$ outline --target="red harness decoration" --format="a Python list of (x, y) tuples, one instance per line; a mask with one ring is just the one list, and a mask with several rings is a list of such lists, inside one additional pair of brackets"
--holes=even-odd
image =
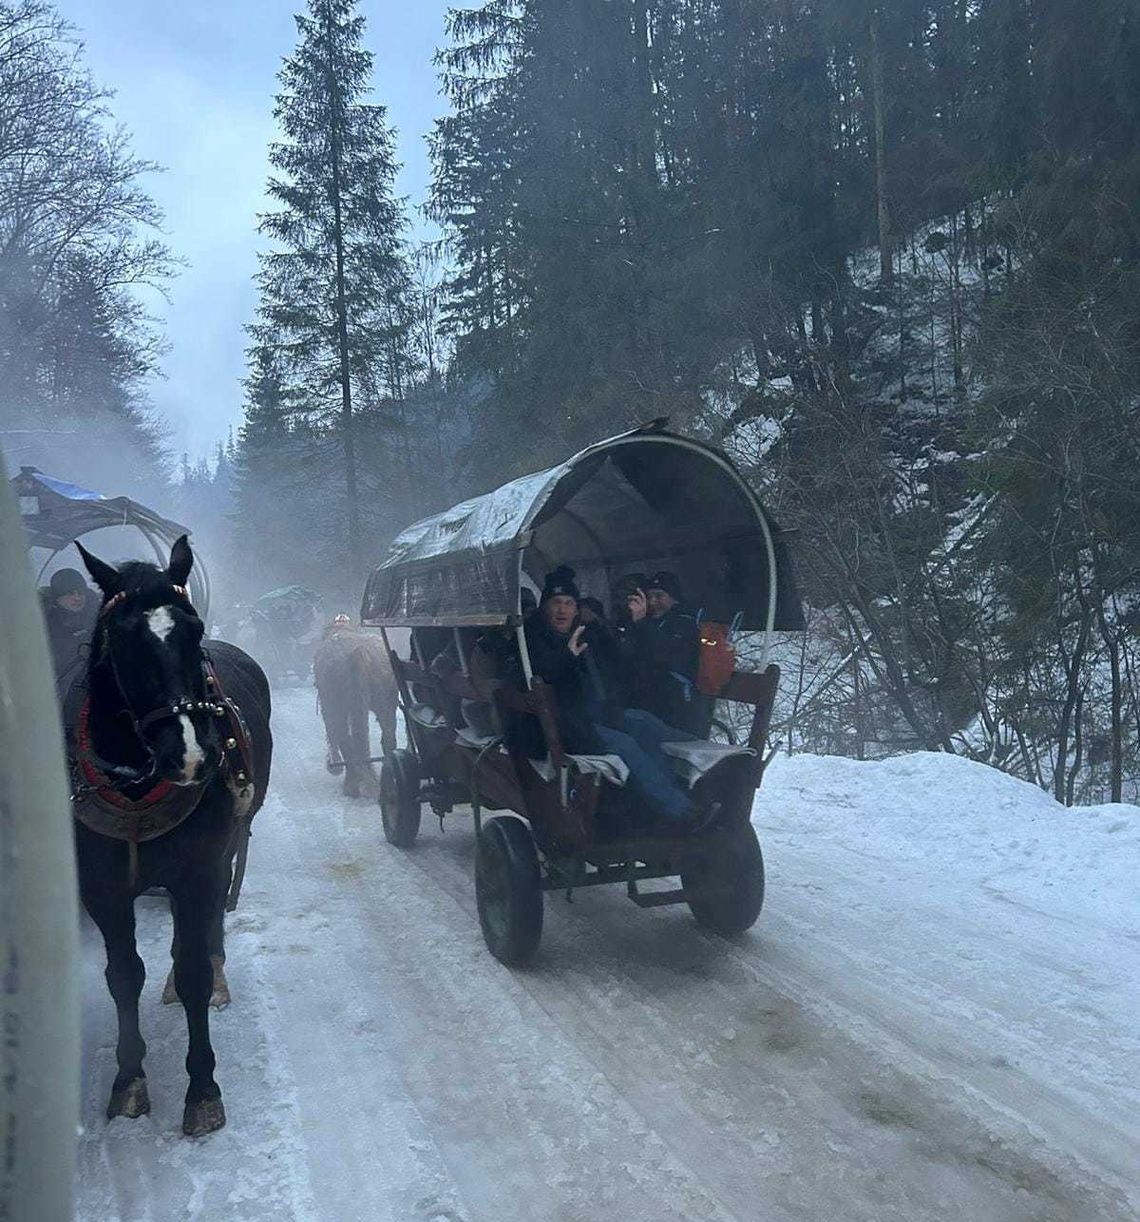
[(109, 779), (97, 769), (91, 758), (91, 746), (89, 726), (90, 698), (86, 697), (80, 707), (76, 725), (77, 762), (87, 785), (96, 791), (102, 800), (126, 812), (140, 812), (149, 809), (168, 797), (174, 787), (171, 781), (161, 778), (153, 788), (137, 800), (131, 800), (117, 790)]

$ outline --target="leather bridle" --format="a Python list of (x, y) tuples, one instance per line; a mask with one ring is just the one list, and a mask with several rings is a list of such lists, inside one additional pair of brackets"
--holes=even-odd
[[(99, 611), (99, 619), (105, 617), (112, 610), (127, 600), (128, 596), (126, 592), (121, 590), (106, 601)], [(172, 585), (173, 592), (183, 598), (189, 605), (190, 599), (187, 587), (179, 585)]]
[[(154, 755), (142, 732), (156, 724), (194, 713), (205, 713), (218, 718), (228, 717), (225, 705), (217, 698), (204, 700), (180, 699), (168, 704), (162, 703), (139, 717), (129, 707), (121, 710), (130, 720), (133, 728), (152, 761), (151, 768), (143, 779), (147, 779), (154, 774)], [(126, 591), (119, 591), (104, 603), (98, 617), (103, 620), (114, 608), (123, 604), (128, 598)], [(207, 653), (203, 649), (201, 664), (207, 689), (217, 692), (217, 685)], [(116, 685), (125, 698), (125, 689), (119, 676), (114, 656), (108, 644), (107, 651)], [(185, 586), (173, 585), (173, 592), (189, 604), (189, 593)]]

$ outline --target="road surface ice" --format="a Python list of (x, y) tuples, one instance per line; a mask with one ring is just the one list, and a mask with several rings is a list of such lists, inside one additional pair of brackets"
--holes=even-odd
[(807, 756), (773, 762), (753, 815), (769, 865), (766, 910), (752, 932), (730, 942), (700, 931), (684, 907), (637, 910), (616, 887), (548, 897), (542, 951), (533, 970), (511, 973), (485, 951), (475, 913), (472, 822), (457, 812), (442, 835), (429, 812), (411, 852), (386, 845), (374, 803), (344, 799), (323, 766), (324, 747), (311, 690), (276, 692), (276, 751), (270, 799), (257, 818), (242, 906), (228, 921), (228, 970), (234, 1001), (212, 1024), (229, 1127), (203, 1140), (180, 1136), (185, 1040), (181, 1009), (159, 1004), (168, 958), (169, 916), (161, 899), (139, 900), (139, 941), (149, 972), (141, 1007), (153, 1114), (137, 1121), (102, 1118), (114, 1071), (115, 1023), (97, 934), (85, 925), (84, 1129), (79, 1147), (79, 1217), (87, 1222), (192, 1219), (438, 1222), (825, 1220), (1088, 1222), (1140, 1217), (1140, 894), (1140, 809), (1124, 806), (1064, 810), (1038, 790), (964, 759), (922, 754), (876, 764)]

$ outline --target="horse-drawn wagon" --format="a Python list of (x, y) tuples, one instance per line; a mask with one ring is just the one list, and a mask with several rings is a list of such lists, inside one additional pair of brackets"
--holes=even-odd
[[(700, 924), (727, 936), (753, 925), (764, 901), (764, 859), (749, 816), (764, 769), (764, 749), (779, 673), (767, 660), (772, 632), (802, 628), (802, 613), (779, 532), (747, 484), (723, 453), (667, 431), (657, 422), (591, 446), (554, 468), (530, 475), (412, 526), (399, 536), (365, 588), (361, 621), (370, 627), (411, 629), (411, 657), (390, 653), (407, 732), (407, 746), (386, 756), (381, 767), (381, 811), (386, 838), (404, 849), (415, 842), (425, 802), (441, 818), (458, 805), (471, 803), (477, 831), (476, 892), (482, 930), (491, 953), (507, 964), (523, 964), (535, 954), (542, 933), (543, 893), (620, 882), (640, 907), (687, 903)], [(753, 674), (738, 669), (718, 695), (753, 710), (746, 746), (676, 745), (677, 767), (693, 778), (721, 752), (747, 753), (747, 766), (733, 769), (734, 783), (714, 822), (691, 835), (647, 822), (621, 785), (621, 771), (564, 750), (552, 690), (531, 672), (524, 626), (524, 591), (560, 562), (573, 565), (585, 590), (607, 602), (619, 578), (632, 569), (670, 568), (695, 592), (709, 622), (738, 620), (743, 630), (759, 633), (759, 666)], [(548, 758), (536, 761), (501, 736), (501, 726), (518, 715), (539, 721)], [(485, 665), (498, 647), (516, 650), (524, 682), (509, 683)], [(646, 891), (645, 882), (679, 876), (679, 887)]]

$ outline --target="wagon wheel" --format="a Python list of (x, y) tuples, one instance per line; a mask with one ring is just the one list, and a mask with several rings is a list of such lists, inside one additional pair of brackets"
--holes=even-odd
[(379, 799), (385, 836), (389, 843), (402, 848), (411, 847), (417, 836), (420, 824), (421, 810), (417, 761), (411, 752), (405, 749), (398, 749), (383, 758), (381, 765)]
[(732, 745), (737, 745), (737, 736), (735, 730), (726, 720), (714, 717), (711, 723), (709, 735), (710, 741)]
[(702, 858), (680, 876), (691, 910), (699, 925), (723, 936), (736, 935), (750, 928), (759, 917), (764, 900), (765, 878), (763, 858), (756, 832), (750, 823), (715, 834), (702, 847)]
[(495, 816), (485, 823), (478, 837), (476, 861), (476, 895), (480, 923), (487, 946), (494, 956), (509, 967), (525, 966), (534, 956), (540, 942), (543, 920), (543, 903), (540, 868), (533, 838), (528, 828), (521, 820), (508, 816)]

